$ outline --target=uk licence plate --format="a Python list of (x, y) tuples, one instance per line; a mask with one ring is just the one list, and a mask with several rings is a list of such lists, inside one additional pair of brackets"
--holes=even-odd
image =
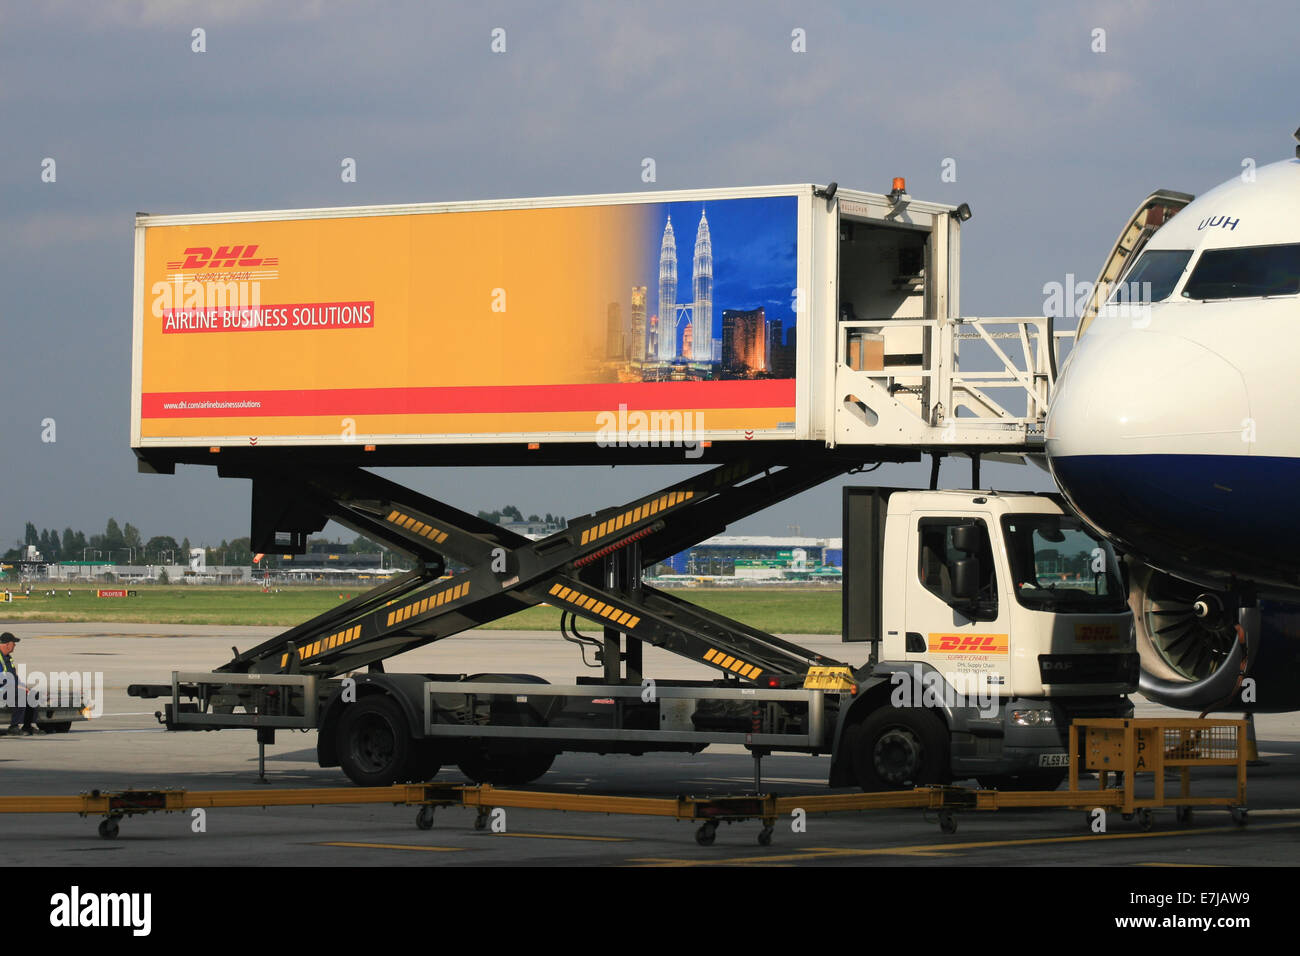
[(1039, 756), (1038, 767), (1057, 767), (1064, 768), (1069, 766), (1069, 755), (1065, 753), (1057, 754), (1043, 754)]

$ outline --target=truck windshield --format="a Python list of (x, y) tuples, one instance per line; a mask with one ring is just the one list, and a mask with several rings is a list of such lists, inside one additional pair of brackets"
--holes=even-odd
[(1021, 605), (1030, 609), (1063, 612), (1119, 613), (1126, 609), (1128, 603), (1119, 577), (1116, 557), (1110, 547), (1087, 531), (1079, 520), (1070, 516), (1043, 514), (1022, 514), (1003, 517), (1002, 521), (1012, 573), (1014, 592)]
[(1197, 300), (1294, 295), (1300, 292), (1300, 244), (1263, 246), (1206, 250), (1201, 255), (1182, 293), (1184, 297)]

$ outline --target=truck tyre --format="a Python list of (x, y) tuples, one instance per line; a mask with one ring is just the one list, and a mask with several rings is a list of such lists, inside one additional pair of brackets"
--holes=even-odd
[(983, 789), (1006, 791), (1023, 791), (1048, 792), (1057, 790), (1068, 777), (1068, 771), (1059, 769), (1050, 771), (1008, 775), (982, 776), (977, 779)]
[(348, 778), (359, 786), (372, 787), (391, 786), (401, 778), (411, 756), (411, 741), (407, 722), (397, 702), (387, 696), (375, 695), (348, 705), (339, 726), (338, 753), (341, 767)]
[(463, 752), (458, 765), (461, 772), (475, 783), (487, 783), (497, 786), (506, 786), (527, 784), (542, 776), (550, 769), (556, 755), (551, 753), (493, 754), (481, 749)]
[(442, 746), (437, 740), (427, 739), (411, 739), (407, 761), (399, 778), (401, 782), (421, 783), (431, 780), (439, 773), (444, 762), (444, 752)]
[(939, 717), (924, 709), (887, 707), (873, 713), (863, 721), (853, 739), (852, 763), (856, 779), (864, 791), (871, 792), (946, 783), (949, 776), (949, 753), (947, 731)]
[(47, 733), (53, 734), (58, 733), (69, 733), (72, 725), (72, 721), (43, 722), (37, 721), (38, 726)]

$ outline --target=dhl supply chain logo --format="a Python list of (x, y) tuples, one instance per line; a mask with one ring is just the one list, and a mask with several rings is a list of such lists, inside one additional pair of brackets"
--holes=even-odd
[(1009, 650), (1008, 634), (941, 634), (931, 633), (928, 639), (930, 653), (961, 654), (992, 654), (1007, 655)]
[(1120, 639), (1119, 630), (1112, 624), (1076, 624), (1074, 629), (1076, 641), (1087, 643), (1104, 643), (1115, 642)]
[(278, 257), (257, 257), (258, 244), (240, 245), (222, 245), (214, 249), (210, 247), (189, 247), (184, 250), (185, 259), (170, 261), (166, 264), (169, 270), (199, 270), (211, 269), (215, 270), (278, 265)]

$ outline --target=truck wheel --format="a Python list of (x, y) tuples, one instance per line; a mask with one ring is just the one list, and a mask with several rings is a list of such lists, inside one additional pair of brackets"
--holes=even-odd
[(946, 728), (937, 716), (923, 709), (887, 707), (872, 714), (861, 724), (860, 732), (855, 735), (852, 762), (856, 779), (863, 790), (869, 792), (945, 783), (949, 775), (949, 752)]
[(411, 742), (406, 720), (398, 704), (388, 696), (371, 696), (348, 706), (340, 723), (338, 752), (341, 766), (347, 777), (359, 786), (380, 787), (393, 785), (407, 768), (411, 753)]
[(695, 835), (696, 842), (702, 846), (711, 846), (715, 842), (718, 825), (715, 821), (707, 821), (698, 828)]
[(53, 734), (58, 733), (69, 733), (72, 725), (71, 721), (43, 722), (38, 722), (38, 726), (47, 733)]
[(421, 783), (431, 780), (439, 773), (444, 762), (444, 751), (436, 740), (424, 739), (416, 740), (412, 739), (410, 743), (409, 755), (399, 779), (404, 782)]
[(981, 776), (977, 779), (981, 787), (985, 789), (1004, 791), (1025, 791), (1044, 792), (1055, 791), (1067, 778), (1069, 772), (1061, 770), (1042, 773), (1029, 773), (1014, 775)]
[(487, 783), (497, 786), (520, 785), (530, 783), (543, 775), (550, 769), (556, 755), (552, 753), (510, 754), (491, 754), (482, 749), (465, 752), (457, 765), (463, 774), (476, 783)]

